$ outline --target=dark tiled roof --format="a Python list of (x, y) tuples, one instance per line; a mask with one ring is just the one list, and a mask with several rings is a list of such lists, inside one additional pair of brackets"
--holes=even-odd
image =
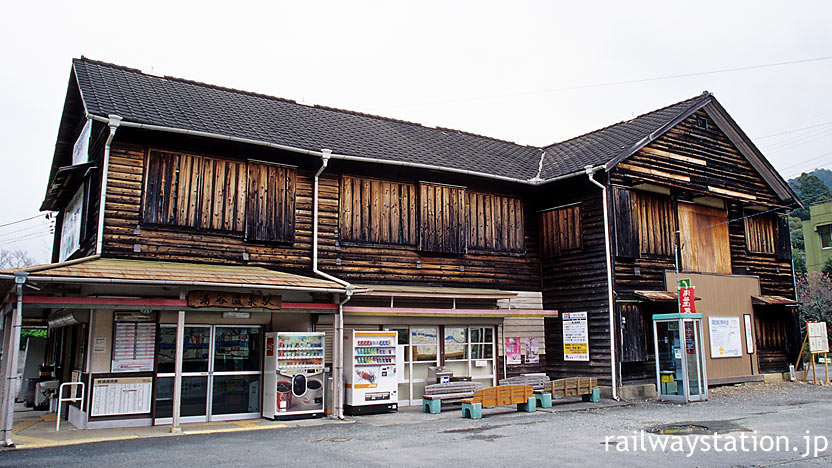
[[(316, 151), (326, 148), (337, 154), (428, 165), (438, 168), (465, 170), (523, 180), (533, 179), (539, 174), (545, 180), (581, 171), (585, 166), (606, 164), (639, 141), (671, 122), (693, 106), (712, 96), (707, 93), (605, 128), (542, 149), (449, 129), (425, 127), (419, 124), (326, 107), (301, 105), (293, 101), (175, 78), (145, 74), (138, 70), (82, 58), (74, 60), (74, 70), (87, 112), (98, 116), (119, 115), (126, 121), (208, 133)], [(543, 149), (546, 153), (541, 168), (540, 157)]]
[(606, 164), (631, 149), (638, 143), (656, 131), (670, 123), (690, 109), (705, 103), (711, 96), (708, 92), (701, 95), (642, 115), (568, 140), (545, 147), (546, 154), (543, 161), (541, 179), (549, 179), (583, 170), (586, 165), (596, 166)]
[(205, 132), (316, 151), (326, 148), (340, 154), (431, 165), (438, 167), (473, 171), (526, 180), (537, 175), (541, 149), (449, 129), (424, 127), (418, 124), (325, 107), (301, 105), (293, 101), (173, 78), (149, 75), (136, 70), (83, 58), (74, 60), (74, 69), (88, 113), (103, 116), (117, 114), (127, 121)]

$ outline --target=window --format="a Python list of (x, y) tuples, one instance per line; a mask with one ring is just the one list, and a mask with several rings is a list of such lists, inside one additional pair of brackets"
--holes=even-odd
[(582, 250), (581, 204), (576, 204), (569, 206), (551, 209), (540, 213), (539, 218), (541, 253), (544, 258), (550, 258)]
[(670, 197), (657, 195), (620, 188), (615, 188), (613, 193), (614, 203), (616, 247), (616, 255), (622, 257), (636, 258), (642, 255), (667, 256), (672, 256), (674, 251), (674, 234), (676, 230), (676, 219), (673, 207), (673, 201)]
[(341, 178), (340, 199), (340, 240), (347, 241), (403, 245), (416, 245), (415, 184), (409, 184), (345, 176)]
[(817, 231), (821, 241), (821, 246), (823, 249), (832, 248), (832, 225), (826, 225), (822, 226), (818, 226)]
[(524, 221), (522, 201), (518, 199), (483, 193), (468, 192), (468, 232), (467, 249), (495, 252), (523, 253), (525, 249), (524, 242)]
[(745, 225), (746, 247), (749, 252), (771, 254), (775, 254), (775, 219), (773, 215), (750, 212), (745, 212)]
[(295, 192), (296, 178), (295, 169), (291, 167), (265, 163), (248, 162), (248, 194), (245, 215), (246, 221), (245, 228), (247, 240), (260, 241), (293, 242), (295, 230)]
[(731, 274), (731, 263), (727, 212), (723, 209), (719, 209), (688, 203), (679, 203), (678, 208), (680, 239), (683, 247), (681, 251), (682, 267), (687, 271), (714, 273)]
[(420, 183), (420, 206), (419, 249), (423, 251), (443, 253), (464, 254), (466, 250), (466, 205), (465, 188), (461, 187), (424, 183)]
[(186, 227), (207, 230), (238, 233), (244, 233), (247, 240), (290, 242), (294, 241), (295, 219), (295, 189), (296, 177), (294, 168), (267, 163), (236, 161), (208, 157), (151, 150), (147, 159), (143, 201), (142, 222), (150, 224)]
[(444, 360), (464, 360), (468, 358), (468, 350), (467, 327), (444, 327)]
[(471, 359), (493, 359), (494, 331), (493, 327), (470, 327), (471, 345)]

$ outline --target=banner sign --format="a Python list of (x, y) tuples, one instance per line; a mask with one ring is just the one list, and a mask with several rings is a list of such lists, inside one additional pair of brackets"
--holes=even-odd
[(187, 306), (195, 308), (211, 307), (218, 308), (243, 309), (261, 308), (273, 310), (280, 310), (282, 305), (281, 295), (238, 293), (234, 293), (211, 291), (189, 291), (187, 298)]
[(587, 312), (576, 312), (572, 313), (562, 313), (564, 361), (589, 361), (589, 345)]
[(695, 287), (691, 285), (690, 279), (683, 279), (679, 281), (679, 307), (680, 313), (696, 313), (695, 302)]

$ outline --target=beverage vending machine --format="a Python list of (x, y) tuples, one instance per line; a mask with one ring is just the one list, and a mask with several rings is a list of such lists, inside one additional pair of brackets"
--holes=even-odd
[(263, 418), (278, 419), (282, 417), (319, 416), (324, 415), (324, 391), (325, 385), (324, 362), (324, 353), (325, 333), (279, 333), (266, 333), (264, 376), (264, 384), (262, 414)]
[(401, 358), (397, 354), (397, 331), (367, 331), (347, 330), (345, 348), (345, 379), (346, 395), (344, 411), (350, 415), (397, 411), (398, 405), (398, 386), (397, 363)]

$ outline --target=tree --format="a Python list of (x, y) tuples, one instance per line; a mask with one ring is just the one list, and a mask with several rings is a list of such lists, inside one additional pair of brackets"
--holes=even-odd
[[(829, 188), (825, 185), (821, 179), (814, 175), (803, 173), (798, 178), (791, 181), (790, 184), (807, 206), (827, 201), (832, 200), (832, 193)], [(809, 210), (806, 208), (798, 208), (792, 211), (790, 215), (807, 221), (810, 217)]]
[(807, 321), (826, 322), (828, 329), (832, 330), (832, 278), (829, 274), (816, 272), (810, 272), (800, 276), (796, 280), (797, 292), (797, 298), (801, 303), (799, 307), (801, 323), (805, 323)]
[(18, 268), (33, 265), (37, 262), (24, 251), (20, 249), (14, 250), (0, 250), (0, 269), (13, 268)]
[(829, 258), (824, 264), (821, 271), (825, 274), (831, 277), (832, 277), (832, 258)]

